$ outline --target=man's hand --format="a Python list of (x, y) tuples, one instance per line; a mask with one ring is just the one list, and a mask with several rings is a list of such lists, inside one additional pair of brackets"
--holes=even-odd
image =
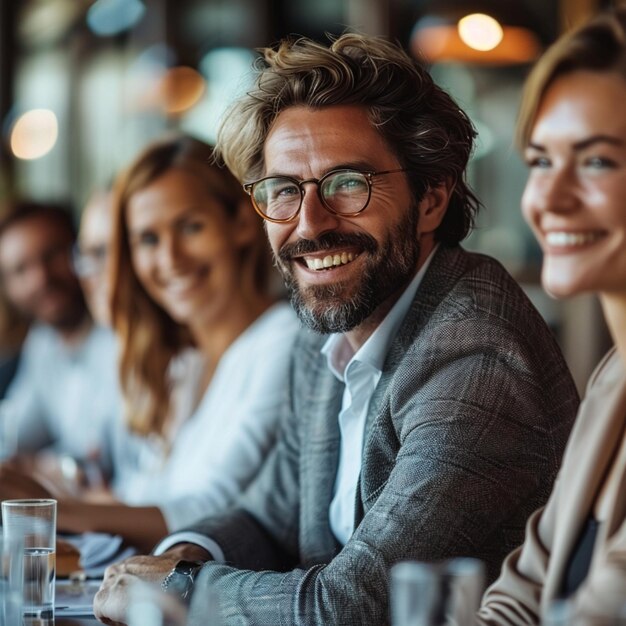
[(111, 566), (106, 570), (103, 582), (94, 599), (94, 615), (102, 622), (111, 626), (125, 625), (130, 599), (129, 589), (138, 581), (159, 585), (180, 560), (210, 560), (210, 555), (203, 549), (192, 544), (180, 544), (159, 556), (136, 556)]

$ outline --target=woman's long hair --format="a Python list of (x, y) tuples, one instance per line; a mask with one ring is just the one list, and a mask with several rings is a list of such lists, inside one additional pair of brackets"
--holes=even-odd
[[(132, 431), (141, 435), (156, 434), (162, 436), (167, 418), (171, 409), (168, 370), (171, 360), (185, 348), (193, 345), (193, 340), (187, 327), (174, 321), (167, 312), (150, 297), (139, 280), (133, 268), (127, 223), (127, 208), (132, 196), (149, 185), (171, 169), (181, 170), (198, 178), (198, 184), (205, 185), (209, 195), (218, 200), (227, 215), (234, 219), (242, 204), (249, 201), (241, 186), (228, 170), (215, 164), (212, 147), (194, 138), (177, 136), (151, 145), (121, 174), (115, 186), (114, 219), (111, 258), (112, 285), (111, 306), (112, 322), (120, 343), (120, 380), (125, 403), (126, 422)], [(267, 287), (270, 264), (267, 242), (259, 219), (259, 235), (252, 245), (242, 251), (240, 284), (262, 293)]]

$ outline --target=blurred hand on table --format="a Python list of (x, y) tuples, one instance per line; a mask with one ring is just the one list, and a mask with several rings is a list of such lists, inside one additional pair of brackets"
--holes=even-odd
[(15, 465), (8, 463), (0, 465), (0, 500), (11, 499), (42, 498), (51, 498), (56, 496), (51, 489), (44, 485), (43, 482), (17, 469)]

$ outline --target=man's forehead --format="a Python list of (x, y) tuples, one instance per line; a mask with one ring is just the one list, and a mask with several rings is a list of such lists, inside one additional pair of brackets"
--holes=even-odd
[(305, 166), (321, 172), (330, 168), (355, 163), (371, 162), (372, 158), (385, 157), (388, 149), (382, 136), (370, 122), (367, 108), (355, 105), (341, 105), (315, 109), (308, 107), (290, 107), (281, 112), (277, 117), (268, 133), (263, 150), (265, 174), (295, 172), (299, 167)]
[(72, 234), (60, 224), (44, 217), (34, 217), (12, 224), (0, 237), (0, 263), (6, 266), (12, 266), (18, 263), (37, 258), (48, 251), (56, 249), (60, 246), (71, 245), (73, 238)]

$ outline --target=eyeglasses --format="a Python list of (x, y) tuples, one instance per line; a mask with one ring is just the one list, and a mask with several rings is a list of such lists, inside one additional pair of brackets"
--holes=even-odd
[(276, 223), (286, 223), (296, 218), (300, 211), (305, 193), (304, 185), (308, 183), (316, 184), (319, 198), (324, 208), (333, 214), (345, 217), (353, 217), (364, 211), (370, 201), (374, 177), (394, 173), (408, 171), (404, 169), (396, 169), (377, 172), (365, 172), (349, 169), (331, 170), (319, 179), (313, 178), (300, 181), (286, 176), (271, 176), (243, 185), (245, 192), (250, 195), (255, 210), (266, 220)]
[(98, 274), (103, 271), (108, 255), (108, 250), (106, 245), (100, 245), (88, 248), (82, 249), (77, 245), (72, 248), (72, 262), (74, 270), (77, 276), (84, 278)]

